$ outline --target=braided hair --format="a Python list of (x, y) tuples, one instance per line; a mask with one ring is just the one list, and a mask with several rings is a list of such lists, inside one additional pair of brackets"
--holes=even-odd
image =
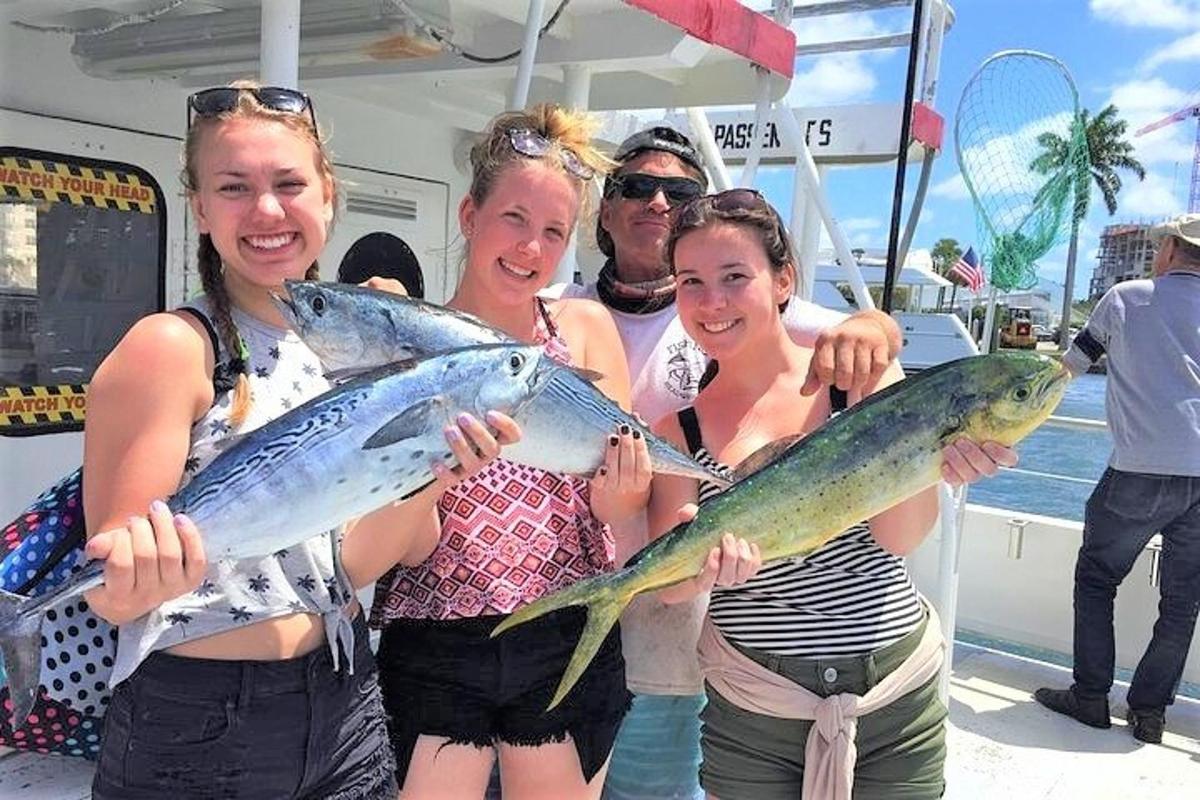
[[(230, 421), (235, 428), (245, 420), (251, 405), (251, 393), (249, 387), (249, 352), (231, 314), (231, 302), (224, 280), (222, 259), (209, 234), (200, 234), (197, 261), (202, 288), (209, 302), (210, 313), (228, 358), (222, 363), (219, 352), (213, 355), (218, 360), (214, 370), (214, 387), (233, 391)], [(313, 128), (307, 115), (278, 111), (262, 106), (251, 92), (241, 92), (235, 109), (218, 114), (198, 116), (188, 130), (184, 150), (184, 167), (181, 180), (189, 196), (199, 190), (197, 162), (202, 132), (231, 119), (251, 117), (277, 122), (309, 139), (314, 144), (317, 172), (332, 186), (335, 209), (338, 195), (338, 185), (334, 176), (331, 159), (319, 131)], [(316, 280), (319, 276), (318, 262), (314, 261), (306, 270), (305, 280)], [(258, 83), (238, 80), (230, 85), (236, 88), (258, 89)]]

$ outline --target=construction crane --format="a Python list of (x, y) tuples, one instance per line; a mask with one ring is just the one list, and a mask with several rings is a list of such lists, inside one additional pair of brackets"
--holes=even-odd
[[(1191, 178), (1188, 207), (1189, 213), (1200, 212), (1200, 123), (1198, 123)], [(1200, 103), (1183, 108), (1154, 123), (1147, 125), (1135, 132), (1135, 138), (1180, 121), (1193, 117), (1200, 118)]]

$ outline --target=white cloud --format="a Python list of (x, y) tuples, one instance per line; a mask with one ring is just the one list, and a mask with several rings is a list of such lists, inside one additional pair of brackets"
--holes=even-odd
[[(1144, 182), (1126, 182), (1124, 187), (1118, 198), (1119, 207), (1117, 216), (1122, 219), (1139, 218), (1150, 220), (1155, 220), (1181, 212), (1186, 204), (1185, 189), (1190, 177), (1190, 168), (1187, 176), (1181, 177), (1178, 183), (1165, 175), (1157, 172), (1148, 173)], [(1104, 202), (1099, 198), (1093, 198), (1101, 207)]]
[(1151, 72), (1165, 64), (1177, 62), (1187, 62), (1200, 60), (1200, 31), (1183, 37), (1164, 47), (1158, 49), (1141, 63), (1139, 67), (1143, 72)]
[(956, 173), (932, 186), (929, 190), (930, 196), (953, 200), (970, 200), (970, 195), (961, 173)]
[[(881, 242), (886, 243), (886, 231), (882, 219), (871, 217), (851, 217), (838, 220), (839, 227), (851, 246), (869, 248), (882, 246)], [(832, 242), (822, 225), (818, 248), (832, 250)]]
[(803, 60), (799, 64), (807, 68), (797, 70), (783, 102), (790, 107), (808, 107), (830, 105), (864, 99), (873, 92), (877, 84), (876, 76), (860, 54), (831, 54)]
[(1103, 20), (1126, 26), (1167, 28), (1194, 27), (1200, 25), (1200, 0), (1091, 0), (1090, 7), (1093, 14)]
[(1133, 80), (1115, 87), (1106, 104), (1116, 105), (1121, 117), (1129, 122), (1127, 139), (1134, 147), (1134, 157), (1150, 168), (1156, 165), (1190, 164), (1193, 156), (1195, 129), (1195, 122), (1184, 120), (1140, 136), (1135, 136), (1136, 130), (1161, 119), (1194, 101), (1184, 91), (1174, 88), (1160, 78)]

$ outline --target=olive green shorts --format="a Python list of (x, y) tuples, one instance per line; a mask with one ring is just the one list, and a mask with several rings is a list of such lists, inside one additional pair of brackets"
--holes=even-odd
[[(710, 684), (706, 686), (708, 702), (702, 713), (702, 746), (701, 786), (719, 800), (792, 800), (801, 796), (806, 741), (812, 722), (773, 717), (744, 710), (722, 697)], [(937, 696), (938, 676), (884, 708), (858, 719), (856, 743), (858, 755), (853, 788), (855, 800), (924, 800), (941, 797), (944, 792), (945, 730), (946, 708)], [(865, 694), (916, 649), (925, 625), (897, 642), (865, 656), (818, 659), (779, 656), (735, 645), (744, 654), (820, 696), (842, 693)]]

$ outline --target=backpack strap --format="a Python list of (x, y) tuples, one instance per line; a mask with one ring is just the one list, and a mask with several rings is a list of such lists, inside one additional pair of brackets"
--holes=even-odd
[(689, 454), (694, 456), (703, 446), (701, 433), (697, 415), (693, 406), (689, 406), (677, 412), (677, 418), (684, 435), (689, 450)]
[(221, 362), (221, 354), (222, 350), (217, 332), (210, 318), (199, 308), (184, 305), (175, 310), (186, 312), (200, 323), (208, 335), (214, 354), (214, 369), (212, 379), (215, 397), (230, 391), (234, 388), (241, 365), (232, 359), (225, 362)]

